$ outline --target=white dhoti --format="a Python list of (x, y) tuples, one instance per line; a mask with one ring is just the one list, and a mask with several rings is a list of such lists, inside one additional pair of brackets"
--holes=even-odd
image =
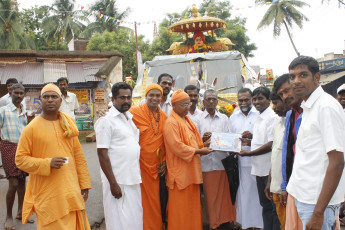
[(237, 193), (236, 213), (237, 221), (242, 225), (242, 229), (245, 229), (253, 227), (258, 228), (263, 228), (262, 209), (261, 205), (260, 205), (256, 182), (256, 177), (251, 174), (251, 161), (250, 157), (239, 157), (239, 178), (240, 182), (239, 187)]
[(105, 218), (106, 228), (108, 230), (143, 230), (143, 212), (142, 205), (140, 184), (132, 185), (118, 185), (121, 187), (122, 195), (121, 199), (116, 199), (112, 194), (110, 189), (110, 185), (108, 180), (102, 180), (103, 188), (103, 201)]

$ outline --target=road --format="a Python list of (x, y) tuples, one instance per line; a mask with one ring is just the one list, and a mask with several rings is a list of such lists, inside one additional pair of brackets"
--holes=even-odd
[[(86, 212), (89, 219), (90, 225), (96, 229), (103, 221), (104, 217), (102, 199), (102, 187), (100, 178), (99, 163), (96, 151), (96, 142), (88, 143), (84, 142), (82, 145), (86, 159), (87, 160), (92, 184), (92, 190), (90, 190), (88, 201), (86, 203)], [(4, 229), (4, 225), (6, 214), (6, 194), (8, 187), (8, 182), (5, 178), (0, 181), (0, 230)], [(36, 229), (36, 224), (30, 224), (22, 225), (20, 221), (15, 220), (15, 230), (32, 230)], [(15, 216), (17, 209), (17, 199), (14, 205), (13, 215)], [(0, 173), (4, 174), (2, 167)], [(37, 220), (34, 215), (32, 219)]]
[[(86, 210), (88, 218), (93, 230), (105, 230), (104, 217), (102, 198), (102, 186), (100, 176), (100, 167), (96, 151), (96, 142), (90, 143), (83, 142), (82, 146), (88, 165), (91, 178), (92, 186), (92, 190), (90, 190), (89, 196), (88, 200), (86, 204)], [(2, 230), (4, 225), (6, 213), (6, 204), (5, 199), (8, 186), (8, 182), (5, 178), (0, 181), (0, 229)], [(22, 225), (20, 221), (15, 220), (15, 230), (36, 230), (36, 223), (30, 224)], [(17, 211), (17, 199), (14, 206), (13, 215), (15, 215)], [(204, 229), (208, 229), (205, 223), (204, 224)], [(4, 174), (2, 167), (0, 173)], [(35, 215), (31, 218), (36, 220)], [(345, 230), (343, 227), (340, 229)], [(205, 212), (204, 215), (205, 220)]]

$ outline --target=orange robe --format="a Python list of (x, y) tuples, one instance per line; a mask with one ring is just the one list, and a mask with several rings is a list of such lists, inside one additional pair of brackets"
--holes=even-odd
[[(79, 133), (73, 118), (60, 112), (60, 119), (56, 121), (50, 121), (46, 120), (40, 116), (35, 118), (29, 125), (25, 127), (21, 135), (18, 146), (15, 160), (17, 167), (30, 174), (25, 194), (22, 215), (22, 222), (26, 223), (29, 217), (35, 212), (37, 216), (38, 224), (38, 229), (57, 229), (53, 226), (62, 226), (64, 220), (69, 219), (71, 214), (77, 217), (77, 221), (69, 221), (68, 227), (64, 229), (81, 229), (77, 223), (86, 223), (86, 229), (90, 229), (85, 212), (85, 204), (80, 190), (92, 188), (86, 160), (79, 142), (78, 137)], [(64, 165), (59, 169), (50, 168), (51, 159), (55, 157), (69, 157), (69, 163)], [(75, 211), (83, 210), (84, 214), (75, 214)]]
[(167, 185), (169, 188), (168, 213), (168, 230), (175, 230), (185, 229), (202, 230), (202, 215), (200, 199), (200, 188), (199, 184), (203, 183), (200, 156), (195, 154), (195, 150), (203, 147), (202, 140), (198, 131), (191, 119), (187, 116), (183, 120), (179, 115), (172, 111), (164, 126), (164, 138), (166, 150), (167, 174)]
[[(157, 122), (154, 120), (153, 116), (146, 103), (145, 104), (129, 109), (133, 116), (132, 120), (140, 131), (139, 143), (141, 147), (140, 156), (140, 163), (142, 183), (141, 184), (142, 203), (143, 209), (143, 226), (144, 230), (162, 230), (162, 220), (160, 203), (158, 170), (157, 166), (163, 161), (165, 160), (165, 155), (163, 133), (164, 124), (168, 116), (158, 107), (160, 115), (158, 126), (156, 126)], [(157, 154), (157, 149), (164, 155), (160, 158)], [(154, 127), (153, 131), (152, 125)]]

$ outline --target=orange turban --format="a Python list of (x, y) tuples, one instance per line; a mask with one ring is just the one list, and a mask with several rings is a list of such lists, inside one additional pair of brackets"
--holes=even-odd
[(189, 95), (182, 90), (181, 89), (177, 89), (177, 91), (176, 89), (172, 95), (171, 101), (172, 103), (183, 100), (184, 99), (189, 98)]
[(163, 90), (161, 86), (155, 83), (148, 85), (145, 92), (145, 97), (147, 96), (148, 92), (152, 90), (153, 89), (158, 89), (161, 93), (162, 94), (163, 94)]
[(205, 38), (204, 34), (200, 31), (196, 31), (198, 32), (195, 32), (193, 36), (193, 38), (194, 42), (197, 37), (201, 37), (201, 38), (205, 44)]
[(52, 83), (50, 83), (48, 84), (42, 88), (41, 92), (41, 96), (46, 92), (50, 91), (55, 92), (61, 97), (61, 92), (59, 88), (54, 84)]

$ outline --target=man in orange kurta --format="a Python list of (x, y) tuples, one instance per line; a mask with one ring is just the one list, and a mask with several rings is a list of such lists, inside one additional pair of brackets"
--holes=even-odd
[(166, 150), (167, 174), (167, 185), (169, 189), (168, 212), (168, 230), (174, 230), (189, 229), (198, 230), (202, 230), (202, 215), (200, 199), (200, 185), (202, 182), (202, 176), (200, 156), (205, 155), (213, 151), (213, 150), (204, 146), (201, 138), (195, 125), (187, 115), (191, 104), (188, 94), (179, 89), (173, 93), (171, 101), (173, 106), (173, 110), (166, 122), (163, 131)]
[(133, 115), (133, 121), (140, 131), (139, 143), (141, 147), (140, 156), (140, 165), (142, 182), (141, 185), (142, 203), (143, 209), (143, 226), (144, 230), (162, 230), (162, 219), (160, 201), (159, 185), (160, 181), (158, 173), (158, 169), (161, 169), (162, 173), (164, 172), (165, 164), (165, 150), (163, 141), (163, 130), (165, 122), (168, 117), (159, 107), (163, 92), (162, 88), (157, 84), (150, 84), (145, 91), (146, 103), (137, 107), (131, 108), (130, 111)]
[(75, 123), (72, 117), (63, 113), (58, 111), (61, 104), (61, 93), (57, 86), (48, 83), (41, 91), (41, 100), (43, 112), (40, 116), (36, 117), (29, 125), (25, 127), (21, 135), (17, 149), (15, 162), (18, 168), (30, 174), (24, 200), (22, 216), (22, 221), (24, 225), (30, 216), (35, 212), (38, 220), (37, 229), (42, 230), (72, 229), (74, 230), (91, 229), (85, 212), (85, 204), (91, 184), (86, 160), (80, 144), (78, 140), (78, 131)]

